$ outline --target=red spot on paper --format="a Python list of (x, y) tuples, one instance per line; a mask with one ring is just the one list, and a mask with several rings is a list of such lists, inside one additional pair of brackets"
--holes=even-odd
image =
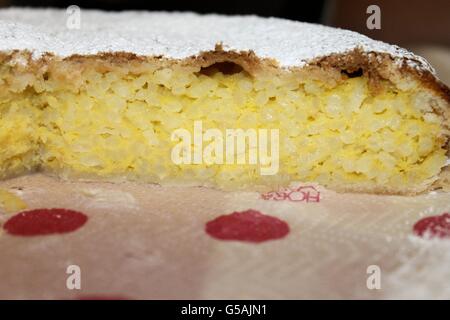
[(267, 200), (281, 201), (304, 202), (320, 202), (320, 193), (315, 187), (311, 186), (302, 186), (295, 188), (283, 188), (278, 191), (273, 191), (265, 193), (261, 195), (262, 199)]
[(76, 211), (65, 209), (34, 209), (36, 210), (25, 211), (17, 214), (9, 219), (3, 226), (3, 227), (9, 234), (23, 236), (31, 236), (55, 234), (65, 233), (73, 231), (83, 226), (86, 222), (88, 218), (82, 213)]
[(206, 232), (213, 238), (224, 240), (235, 240), (251, 242), (256, 242), (256, 243), (283, 238), (289, 233), (289, 227), (287, 223), (275, 217), (263, 214), (255, 210), (248, 210), (241, 212), (234, 212), (228, 215), (222, 215), (206, 224)]
[(85, 295), (77, 297), (77, 300), (129, 300), (128, 298), (120, 295)]
[(442, 238), (450, 238), (450, 213), (443, 213), (442, 215), (436, 216), (432, 216), (424, 218), (415, 223), (413, 230), (415, 234), (419, 236), (424, 237), (435, 238), (433, 237)]

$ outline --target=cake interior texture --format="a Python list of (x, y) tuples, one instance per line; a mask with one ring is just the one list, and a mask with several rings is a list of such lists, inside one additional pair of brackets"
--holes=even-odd
[[(406, 193), (424, 190), (434, 181), (446, 162), (446, 138), (441, 116), (434, 111), (428, 101), (429, 92), (413, 81), (405, 85), (396, 85), (387, 80), (380, 80), (374, 91), (365, 72), (338, 73), (326, 81), (307, 72), (293, 71), (250, 73), (237, 64), (224, 62), (205, 67), (161, 60), (139, 60), (131, 61), (94, 58), (61, 60), (55, 59), (41, 67), (37, 64), (33, 69), (13, 63), (11, 57), (3, 57), (0, 63), (0, 177), (4, 178), (29, 172), (41, 171), (67, 178), (118, 180), (124, 179), (158, 183), (180, 183), (213, 186), (225, 189), (252, 189), (256, 186), (286, 186), (290, 181), (317, 182), (330, 188), (376, 192)], [(171, 152), (176, 142), (171, 139), (171, 133), (179, 127), (193, 131), (194, 121), (202, 120), (203, 129), (252, 128), (279, 129), (279, 172), (274, 175), (262, 175), (254, 165), (230, 164), (212, 164), (178, 165), (171, 161)]]

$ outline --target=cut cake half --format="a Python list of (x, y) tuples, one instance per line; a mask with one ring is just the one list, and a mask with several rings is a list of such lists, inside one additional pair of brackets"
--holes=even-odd
[[(293, 181), (318, 183), (335, 190), (391, 194), (414, 194), (448, 185), (447, 167), (450, 93), (448, 88), (438, 80), (433, 69), (424, 59), (398, 47), (375, 41), (353, 32), (312, 24), (251, 16), (198, 15), (193, 13), (131, 12), (111, 13), (81, 9), (78, 29), (68, 28), (66, 11), (51, 9), (13, 9), (0, 9), (0, 177), (4, 178), (36, 171), (42, 171), (67, 179), (135, 180), (144, 182), (186, 184), (230, 189), (265, 190), (287, 185)], [(265, 164), (272, 165), (277, 161), (276, 172), (261, 175), (262, 155), (256, 152), (260, 162), (239, 163), (198, 161), (180, 163), (173, 160), (174, 149), (180, 142), (180, 136), (174, 137), (176, 130), (182, 129), (194, 134), (200, 121), (202, 134), (210, 129), (225, 133), (227, 129), (258, 130), (278, 130), (277, 160), (272, 156)], [(193, 139), (185, 152), (198, 152)], [(244, 150), (245, 159), (251, 159), (251, 147)]]

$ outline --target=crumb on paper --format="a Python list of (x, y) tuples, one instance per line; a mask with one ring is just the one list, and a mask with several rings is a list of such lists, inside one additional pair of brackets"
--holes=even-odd
[(132, 207), (136, 207), (136, 199), (131, 193), (117, 190), (112, 190), (100, 188), (94, 188), (91, 187), (87, 188), (80, 188), (79, 192), (83, 196), (89, 198), (93, 198), (95, 206), (100, 207), (107, 207), (113, 205), (121, 205), (129, 208)]
[(0, 210), (5, 212), (8, 213), (19, 211), (24, 209), (28, 207), (27, 206), (25, 202), (19, 197), (13, 193), (4, 189), (0, 189)]

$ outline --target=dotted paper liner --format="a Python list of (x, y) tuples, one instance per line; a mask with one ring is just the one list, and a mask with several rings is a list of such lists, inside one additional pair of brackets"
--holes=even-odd
[[(0, 213), (0, 299), (266, 299), (329, 298), (450, 298), (450, 285), (444, 279), (450, 279), (450, 200), (449, 193), (437, 192), (414, 197), (339, 194), (316, 186), (301, 185), (265, 194), (246, 192), (227, 192), (197, 187), (168, 187), (130, 183), (65, 182), (41, 175), (31, 175), (1, 182), (0, 187), (20, 197), (29, 207), (20, 213)], [(69, 290), (66, 285), (70, 265), (79, 266), (81, 290)], [(374, 272), (380, 273), (374, 283)]]

